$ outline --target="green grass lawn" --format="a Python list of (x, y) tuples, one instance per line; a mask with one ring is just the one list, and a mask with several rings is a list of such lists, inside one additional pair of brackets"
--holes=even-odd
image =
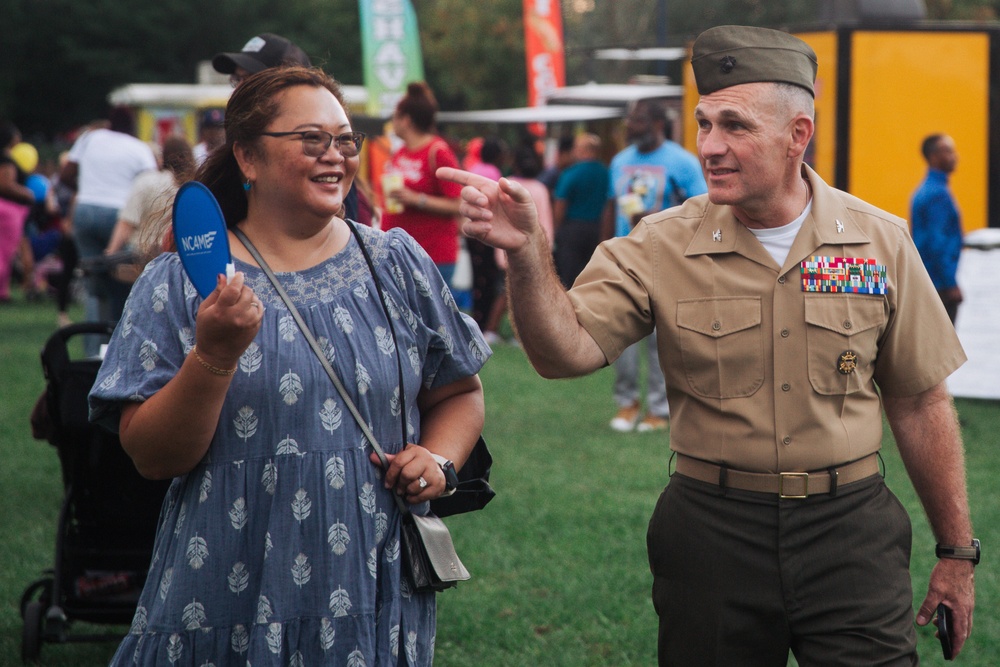
[[(650, 512), (667, 478), (668, 445), (663, 434), (615, 434), (606, 427), (612, 413), (610, 370), (575, 381), (546, 381), (535, 376), (520, 350), (501, 346), (482, 374), (487, 394), (487, 438), (495, 459), (492, 481), (500, 494), (484, 512), (448, 519), (457, 547), (474, 579), (440, 595), (436, 664), (445, 667), (655, 666), (656, 618), (648, 595), (651, 582), (645, 555), (645, 533)], [(0, 543), (0, 666), (20, 664), (21, 621), (18, 606), (23, 588), (53, 562), (55, 519), (62, 493), (58, 461), (51, 445), (31, 438), (27, 415), (44, 385), (37, 352), (56, 324), (53, 305), (17, 302), (0, 310), (0, 481), (3, 497)], [(1000, 544), (996, 472), (1000, 453), (995, 445), (1000, 428), (1000, 403), (961, 400), (958, 404), (967, 445), (973, 518), (986, 555), (977, 572), (978, 602), (975, 629), (959, 664), (987, 667), (999, 664), (1000, 624), (995, 610), (1000, 602), (996, 545)], [(890, 440), (884, 451), (888, 482), (914, 517), (913, 575), (916, 606), (922, 599), (932, 564), (934, 541)], [(115, 649), (113, 644), (45, 644), (43, 665), (85, 667), (105, 665)], [(923, 665), (944, 665), (932, 629), (918, 629)]]

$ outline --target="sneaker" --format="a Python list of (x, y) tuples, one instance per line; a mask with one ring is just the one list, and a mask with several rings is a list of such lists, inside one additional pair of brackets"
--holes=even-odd
[(620, 408), (610, 423), (610, 427), (614, 430), (620, 432), (630, 432), (635, 428), (639, 418), (640, 410), (638, 402)]
[(640, 432), (662, 431), (667, 429), (669, 425), (669, 419), (660, 417), (653, 415), (648, 415), (637, 425), (636, 430)]

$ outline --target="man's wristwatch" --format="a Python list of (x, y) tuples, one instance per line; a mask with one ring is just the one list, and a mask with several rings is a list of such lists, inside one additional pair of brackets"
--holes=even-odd
[(445, 492), (439, 497), (446, 497), (451, 495), (456, 491), (458, 483), (458, 476), (453, 462), (437, 454), (431, 453), (431, 455), (441, 468), (446, 480), (446, 487)]
[(973, 538), (971, 546), (936, 545), (935, 553), (938, 558), (945, 558), (971, 561), (976, 566), (980, 561), (980, 541)]

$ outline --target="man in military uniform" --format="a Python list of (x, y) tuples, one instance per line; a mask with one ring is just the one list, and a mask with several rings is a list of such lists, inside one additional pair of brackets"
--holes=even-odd
[(692, 63), (701, 98), (695, 110), (699, 156), (709, 193), (643, 219), (629, 236), (604, 242), (568, 294), (558, 284), (528, 194), (511, 182), (492, 183), (455, 171), (441, 174), (462, 183), (465, 232), (508, 251), (511, 306), (525, 351), (540, 374), (547, 377), (579, 376), (604, 366), (655, 328), (672, 411), (671, 444), (677, 467), (652, 516), (647, 537), (656, 612), (660, 615), (660, 665), (785, 665), (790, 650), (803, 665), (917, 664), (909, 572), (910, 522), (900, 504), (884, 484), (878, 468), (883, 405), (901, 455), (937, 538), (939, 557), (915, 622), (928, 624), (940, 602), (952, 608), (955, 652), (959, 651), (971, 631), (974, 602), (973, 568), (979, 557), (968, 511), (962, 446), (955, 413), (943, 381), (966, 358), (901, 219), (830, 187), (802, 161), (812, 134), (816, 55), (803, 41), (780, 31), (726, 25), (702, 33), (693, 46)]

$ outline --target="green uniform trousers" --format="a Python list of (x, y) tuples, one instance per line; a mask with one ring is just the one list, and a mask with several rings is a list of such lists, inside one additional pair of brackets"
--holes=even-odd
[(845, 667), (918, 665), (910, 573), (911, 526), (907, 513), (878, 475), (839, 488), (835, 497), (827, 494), (801, 499), (780, 499), (774, 495), (718, 487), (675, 474), (657, 503), (646, 538), (653, 579), (653, 604), (659, 616), (659, 665), (677, 667), (785, 667), (791, 650), (801, 667)]

